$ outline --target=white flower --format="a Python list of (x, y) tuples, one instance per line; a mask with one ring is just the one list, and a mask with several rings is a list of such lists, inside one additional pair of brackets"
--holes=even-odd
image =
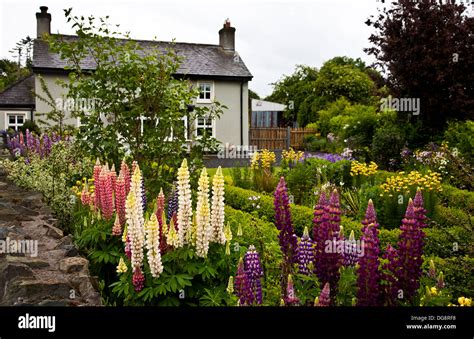
[(198, 193), (196, 209), (196, 254), (201, 257), (206, 257), (208, 252), (209, 246), (209, 242), (212, 235), (212, 229), (210, 223), (209, 193), (209, 179), (207, 173), (206, 168), (203, 168), (198, 184)]
[(155, 278), (159, 277), (163, 271), (163, 267), (161, 259), (161, 255), (159, 246), (160, 244), (159, 231), (159, 227), (157, 218), (155, 213), (152, 213), (149, 221), (145, 225), (147, 254), (148, 262), (152, 276)]
[(191, 241), (191, 233), (192, 229), (191, 222), (193, 212), (192, 211), (192, 206), (191, 189), (189, 179), (189, 171), (187, 165), (187, 161), (188, 160), (184, 159), (181, 166), (178, 171), (178, 183), (177, 187), (178, 191), (178, 212), (177, 216), (178, 230), (178, 247), (181, 247), (185, 244)]
[(213, 178), (212, 191), (211, 217), (210, 221), (211, 227), (211, 237), (210, 241), (219, 243), (224, 245), (225, 241), (224, 224), (225, 220), (224, 203), (224, 178), (221, 167), (219, 166)]

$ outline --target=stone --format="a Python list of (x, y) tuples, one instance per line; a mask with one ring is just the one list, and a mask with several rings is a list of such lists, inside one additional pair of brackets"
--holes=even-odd
[(0, 265), (0, 270), (2, 278), (6, 280), (11, 280), (15, 278), (21, 277), (25, 278), (26, 277), (33, 277), (33, 273), (32, 269), (28, 266), (22, 263), (17, 263), (13, 262), (15, 263), (4, 263)]
[(46, 235), (51, 237), (55, 239), (59, 239), (64, 237), (62, 230), (59, 229), (53, 226), (48, 224), (44, 224), (43, 227), (47, 228)]
[(57, 246), (56, 244), (55, 249), (64, 249), (68, 246), (73, 245), (73, 239), (72, 235), (67, 235), (59, 240)]
[(18, 263), (23, 264), (33, 269), (38, 269), (45, 268), (50, 266), (48, 262), (45, 261), (38, 258), (30, 257), (20, 257), (8, 255), (7, 258), (7, 262), (10, 263)]
[[(97, 293), (91, 282), (91, 279), (89, 275), (81, 274), (77, 275), (75, 275), (70, 278), (69, 281), (76, 291), (79, 292), (80, 296), (86, 298), (95, 298)], [(76, 297), (78, 297), (77, 294)]]
[(68, 299), (72, 287), (66, 282), (52, 279), (50, 280), (30, 280), (21, 280), (7, 281), (7, 285), (5, 289), (5, 293), (2, 302), (3, 305), (13, 305), (20, 298), (34, 304), (46, 299)]
[(88, 263), (89, 263), (87, 259), (80, 257), (70, 257), (62, 259), (59, 263), (59, 269), (64, 272), (68, 273), (72, 273), (81, 272), (88, 273)]
[(68, 246), (64, 246), (64, 248), (66, 251), (65, 256), (68, 257), (75, 257), (79, 255), (79, 252), (77, 248), (73, 245), (66, 245)]

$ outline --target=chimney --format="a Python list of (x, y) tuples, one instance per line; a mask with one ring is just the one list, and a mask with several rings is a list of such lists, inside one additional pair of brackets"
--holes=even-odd
[(232, 27), (230, 22), (227, 18), (221, 30), (219, 30), (219, 44), (224, 50), (229, 51), (234, 51), (235, 49), (235, 34), (236, 28)]
[(36, 13), (37, 25), (37, 38), (41, 38), (45, 33), (50, 35), (51, 31), (51, 14), (47, 12), (48, 8), (49, 7), (43, 6), (40, 7), (41, 12)]

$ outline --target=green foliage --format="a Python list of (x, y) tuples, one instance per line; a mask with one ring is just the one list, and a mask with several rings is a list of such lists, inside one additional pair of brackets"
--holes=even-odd
[(91, 177), (91, 170), (93, 167), (93, 163), (90, 159), (78, 157), (78, 150), (70, 143), (62, 141), (53, 145), (50, 156), (41, 159), (37, 154), (31, 154), (27, 163), (24, 158), (20, 158), (15, 161), (5, 161), (1, 164), (6, 170), (8, 174), (8, 178), (21, 187), (41, 192), (45, 201), (51, 208), (61, 227), (67, 231), (71, 224), (71, 216), (73, 209), (73, 203), (76, 198), (71, 190), (71, 186), (78, 180), (82, 180), (83, 177)]
[[(68, 81), (61, 84), (68, 92), (68, 98), (76, 101), (93, 98), (93, 105), (75, 105), (72, 116), (80, 118), (81, 126), (77, 135), (77, 141), (82, 149), (93, 157), (97, 157), (105, 162), (114, 163), (117, 169), (126, 152), (133, 159), (139, 162), (147, 181), (148, 187), (167, 187), (175, 177), (175, 173), (169, 169), (178, 168), (183, 157), (187, 157), (192, 173), (197, 173), (202, 164), (203, 151), (215, 151), (217, 146), (216, 140), (207, 134), (195, 137), (195, 120), (202, 118), (217, 119), (226, 107), (216, 102), (210, 105), (196, 105), (193, 111), (189, 113), (189, 105), (193, 104), (198, 95), (198, 88), (192, 88), (189, 80), (175, 78), (181, 60), (175, 51), (172, 42), (165, 51), (150, 43), (146, 48), (126, 34), (120, 34), (114, 26), (109, 25), (106, 18), (97, 19), (92, 16), (88, 18), (73, 16), (69, 8), (64, 12), (67, 20), (80, 38), (72, 40), (60, 35), (51, 36), (49, 41), (51, 50), (70, 62)], [(91, 73), (82, 68), (82, 61), (85, 57), (95, 59), (96, 69)], [(185, 129), (184, 119), (188, 121), (188, 129)]]
[(7, 59), (0, 59), (0, 92), (1, 92), (8, 87), (14, 84), (21, 79), (25, 78), (30, 74), (30, 70), (29, 70), (18, 65), (18, 63)]
[(401, 162), (401, 157), (400, 153), (406, 142), (405, 131), (401, 128), (394, 124), (385, 124), (382, 128), (377, 129), (373, 137), (371, 152), (372, 159), (379, 165), (381, 169), (394, 169), (398, 167)]
[(294, 202), (297, 204), (302, 204), (306, 206), (313, 206), (316, 198), (315, 191), (319, 190), (319, 186), (328, 182), (339, 186), (351, 182), (350, 169), (350, 161), (346, 160), (338, 161), (334, 163), (323, 159), (314, 158), (310, 158), (296, 164), (293, 168), (284, 170), (279, 174), (285, 177), (289, 193), (294, 196)]
[(248, 166), (244, 166), (246, 167), (231, 167), (230, 172), (232, 180), (232, 184), (239, 187), (246, 189), (250, 189), (253, 185), (252, 178), (250, 170)]
[(445, 278), (446, 288), (453, 297), (453, 301), (462, 296), (467, 297), (473, 297), (474, 277), (474, 257), (466, 255), (466, 256), (443, 258), (434, 257), (425, 259), (425, 266), (429, 266), (429, 259), (433, 259), (438, 272), (443, 272)]
[[(300, 120), (300, 116), (311, 115), (311, 102), (314, 97), (313, 93), (314, 83), (318, 76), (318, 72), (316, 68), (303, 65), (297, 65), (293, 74), (291, 75), (285, 75), (279, 80), (273, 84), (274, 88), (272, 94), (265, 99), (265, 100), (277, 102), (287, 105), (287, 107), (283, 115), (283, 117), (286, 123), (291, 124), (293, 121)], [(290, 107), (290, 100), (294, 104)], [(299, 121), (304, 125), (303, 121)]]
[(460, 226), (472, 229), (474, 222), (474, 216), (467, 213), (462, 209), (454, 207), (445, 207), (440, 205), (436, 207), (436, 212), (433, 219), (435, 221), (444, 227)]
[(358, 68), (349, 64), (343, 64), (333, 60), (328, 60), (319, 71), (317, 80), (315, 82), (315, 92), (321, 97), (319, 102), (321, 110), (327, 103), (332, 102), (342, 97), (347, 98), (350, 102), (355, 103), (370, 104), (371, 96), (375, 92), (375, 85), (369, 76)]
[(469, 161), (471, 165), (474, 165), (474, 121), (468, 120), (463, 122), (459, 121), (452, 122), (448, 123), (448, 126), (444, 133), (444, 139), (448, 142), (450, 147), (454, 147), (457, 148), (461, 155)]
[(445, 206), (453, 207), (461, 209), (470, 214), (474, 214), (474, 192), (459, 189), (449, 185), (443, 183), (442, 187), (442, 191), (439, 193), (441, 201)]

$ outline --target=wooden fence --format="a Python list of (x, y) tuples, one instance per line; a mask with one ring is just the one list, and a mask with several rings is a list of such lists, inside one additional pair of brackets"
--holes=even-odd
[(287, 149), (291, 147), (296, 150), (301, 150), (303, 147), (303, 142), (305, 137), (316, 133), (316, 129), (298, 128), (249, 128), (249, 137), (250, 145), (256, 146), (259, 149), (269, 149), (273, 150), (278, 149)]

